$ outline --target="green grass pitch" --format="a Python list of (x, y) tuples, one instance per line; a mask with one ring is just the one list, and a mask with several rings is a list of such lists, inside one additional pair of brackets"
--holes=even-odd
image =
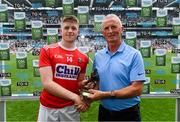
[[(37, 56), (33, 56), (30, 54), (28, 54), (28, 69), (17, 69), (16, 66), (16, 59), (15, 55), (11, 55), (11, 61), (5, 61), (5, 65), (7, 66), (6, 71), (7, 72), (11, 72), (12, 86), (12, 91), (14, 94), (19, 93), (32, 93), (35, 91), (41, 90), (41, 82), (39, 77), (33, 77), (33, 75), (32, 60), (37, 59), (39, 58)], [(155, 66), (155, 55), (152, 55), (151, 58), (144, 58), (146, 69), (151, 69), (151, 74), (146, 75), (147, 77), (151, 77), (150, 89), (157, 92), (168, 91), (171, 89), (175, 88), (176, 74), (172, 74), (170, 64), (171, 66), (171, 57), (175, 55), (172, 55), (174, 54), (168, 53), (166, 57), (166, 66)], [(175, 121), (175, 99), (142, 99), (141, 106), (142, 121)], [(38, 110), (39, 105), (39, 101), (8, 101), (7, 104), (7, 121), (36, 121)], [(84, 113), (81, 113), (81, 120), (84, 122), (89, 121), (97, 121), (98, 110), (98, 106), (99, 102), (94, 102), (88, 111)], [(92, 69), (92, 64), (94, 53), (88, 53), (88, 56), (91, 58), (89, 62), (87, 70), (87, 74), (89, 75)], [(17, 86), (17, 81), (27, 81), (29, 82), (29, 86)], [(157, 79), (162, 79), (166, 80), (165, 84), (155, 84), (153, 81)], [(159, 70), (163, 71), (162, 75), (161, 73), (157, 74)], [(20, 74), (24, 74), (24, 77), (23, 75), (21, 76)]]

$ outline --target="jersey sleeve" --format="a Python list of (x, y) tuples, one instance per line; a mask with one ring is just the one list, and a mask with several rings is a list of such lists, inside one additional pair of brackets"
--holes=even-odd
[(134, 81), (145, 81), (145, 72), (143, 60), (141, 55), (140, 52), (136, 52), (138, 53), (135, 53), (134, 57), (132, 63), (133, 61), (132, 66), (130, 72), (130, 78), (131, 82)]
[(51, 65), (48, 53), (46, 49), (42, 48), (41, 47), (39, 58), (39, 67), (51, 66)]

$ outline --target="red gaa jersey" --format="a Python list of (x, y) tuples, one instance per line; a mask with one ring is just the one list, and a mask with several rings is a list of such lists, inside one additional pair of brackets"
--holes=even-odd
[[(68, 90), (77, 94), (79, 94), (78, 80), (77, 79), (79, 74), (81, 73), (85, 73), (87, 64), (88, 62), (88, 57), (76, 48), (72, 50), (65, 49), (65, 48), (60, 45), (60, 43), (56, 43), (54, 44), (48, 45), (41, 48), (39, 59), (39, 67), (43, 67), (50, 66), (52, 67), (53, 77), (53, 81), (57, 83)], [(73, 101), (67, 100), (62, 99), (53, 95), (49, 93), (44, 88), (40, 96), (40, 100), (41, 104), (47, 107), (52, 108), (61, 108), (67, 106), (73, 105), (74, 104)]]

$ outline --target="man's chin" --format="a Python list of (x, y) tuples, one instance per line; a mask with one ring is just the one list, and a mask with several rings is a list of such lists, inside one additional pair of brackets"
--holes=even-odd
[(109, 42), (113, 43), (117, 41), (117, 39), (113, 38), (115, 39), (109, 39)]
[(67, 41), (73, 41), (77, 39), (74, 38), (66, 38)]
[(113, 40), (111, 41), (116, 40), (117, 40), (117, 37), (109, 37), (109, 40)]
[(65, 41), (69, 42), (74, 42), (76, 40), (74, 40), (73, 40), (70, 39)]

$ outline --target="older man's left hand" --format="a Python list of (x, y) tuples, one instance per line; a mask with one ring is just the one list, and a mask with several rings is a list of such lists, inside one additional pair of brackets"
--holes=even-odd
[(88, 96), (89, 99), (94, 101), (102, 99), (104, 96), (103, 97), (104, 94), (105, 93), (99, 90), (90, 89), (89, 91), (90, 93)]

